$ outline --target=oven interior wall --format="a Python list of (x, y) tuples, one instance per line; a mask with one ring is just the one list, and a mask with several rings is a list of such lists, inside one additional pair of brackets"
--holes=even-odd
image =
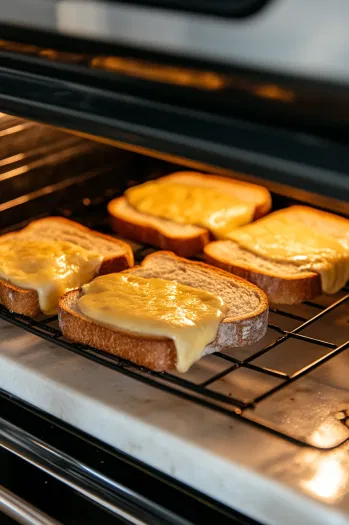
[[(123, 192), (126, 187), (151, 178), (155, 178), (177, 170), (189, 170), (176, 164), (120, 149), (114, 146), (80, 137), (58, 129), (0, 113), (0, 230), (5, 231), (21, 226), (28, 220), (51, 214), (77, 217), (81, 213), (85, 214), (96, 205), (104, 203)], [(306, 198), (303, 192), (297, 200), (293, 191), (291, 196), (283, 195), (273, 192), (273, 209), (283, 207)], [(239, 172), (238, 177), (245, 178)]]

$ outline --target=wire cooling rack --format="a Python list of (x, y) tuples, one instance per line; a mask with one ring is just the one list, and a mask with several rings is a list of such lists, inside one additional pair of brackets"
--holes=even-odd
[[(270, 308), (270, 321), (267, 334), (260, 343), (241, 349), (232, 349), (228, 352), (218, 352), (201, 360), (186, 374), (163, 372), (155, 372), (94, 348), (70, 342), (64, 338), (59, 328), (57, 316), (36, 320), (10, 312), (0, 304), (0, 318), (18, 326), (44, 339), (114, 370), (160, 389), (230, 416), (243, 417), (292, 439), (316, 446), (311, 437), (314, 433), (313, 427), (295, 432), (291, 425), (275, 424), (275, 419), (268, 408), (268, 415), (259, 417), (256, 410), (261, 403), (290, 386), (298, 380), (308, 375), (320, 366), (349, 348), (349, 288), (347, 287), (336, 296), (323, 298), (315, 302), (306, 302), (294, 307)], [(155, 249), (143, 246), (135, 250), (135, 258), (138, 262)], [(347, 436), (344, 432), (335, 439), (342, 441), (349, 436), (349, 428)], [(290, 392), (286, 399), (293, 399)], [(279, 406), (276, 399), (275, 410)], [(334, 444), (330, 441), (325, 447)], [(303, 421), (303, 427), (308, 422)], [(310, 419), (303, 414), (303, 418)]]

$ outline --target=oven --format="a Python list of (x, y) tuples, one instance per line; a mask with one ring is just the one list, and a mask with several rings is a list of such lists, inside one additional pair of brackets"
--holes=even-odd
[[(315, 14), (310, 2), (284, 0), (220, 2), (179, 0), (116, 2), (60, 0), (13, 1), (0, 6), (0, 228), (2, 234), (22, 227), (34, 219), (51, 215), (65, 216), (104, 233), (111, 233), (106, 204), (131, 186), (184, 168), (259, 183), (271, 190), (274, 210), (302, 202), (347, 217), (349, 210), (349, 157), (347, 149), (349, 94), (345, 60), (346, 38), (345, 16), (349, 9), (343, 1), (318, 2)], [(252, 346), (208, 355), (185, 374), (151, 371), (87, 346), (71, 343), (62, 336), (55, 316), (33, 320), (0, 307), (0, 459), (0, 523), (48, 524), (113, 523), (187, 524), (212, 522), (244, 524), (349, 523), (349, 285), (339, 292), (292, 306), (271, 304), (267, 335)], [(129, 240), (137, 263), (157, 248)], [(329, 36), (328, 42), (318, 29), (326, 24)]]

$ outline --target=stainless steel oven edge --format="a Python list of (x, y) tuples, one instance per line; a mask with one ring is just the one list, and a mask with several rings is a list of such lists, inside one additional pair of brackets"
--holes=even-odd
[[(107, 525), (114, 523), (129, 523), (135, 525), (155, 524), (172, 525), (188, 525), (216, 519), (221, 525), (254, 525), (253, 521), (174, 481), (114, 449), (64, 423), (7, 393), (0, 390), (0, 403), (2, 407), (0, 422), (0, 452), (4, 469), (1, 474), (0, 497), (0, 522), (1, 513), (24, 525), (56, 525), (71, 523), (95, 524), (97, 519)], [(66, 512), (57, 512), (57, 505), (48, 503), (49, 499), (60, 500), (59, 506), (66, 507)], [(38, 508), (44, 501), (44, 512)], [(149, 496), (156, 493), (157, 499)], [(51, 490), (45, 491), (51, 484)], [(71, 508), (72, 503), (76, 509)]]
[(156, 525), (189, 525), (188, 521), (177, 516), (144, 498), (116, 482), (59, 450), (38, 439), (0, 417), (0, 438), (2, 447), (49, 474), (115, 516), (126, 520), (135, 525), (145, 525), (149, 523)]
[(346, 56), (349, 40), (347, 25), (349, 13), (349, 3), (344, 0), (271, 0), (261, 12), (249, 17), (236, 19), (201, 15), (180, 11), (158, 9), (153, 7), (137, 6), (118, 1), (76, 0), (18, 0), (0, 3), (0, 23), (15, 25), (56, 32), (61, 34), (94, 39), (191, 57), (208, 59), (223, 63), (256, 66), (260, 68), (324, 79), (328, 78), (347, 83), (349, 79)]

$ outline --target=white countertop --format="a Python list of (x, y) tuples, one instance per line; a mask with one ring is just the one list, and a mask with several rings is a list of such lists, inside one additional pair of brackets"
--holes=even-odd
[(321, 451), (291, 443), (241, 420), (233, 419), (143, 384), (42, 340), (10, 324), (0, 321), (0, 387), (26, 401), (103, 441), (262, 523), (277, 525), (302, 524), (349, 524), (349, 442), (331, 451)]

